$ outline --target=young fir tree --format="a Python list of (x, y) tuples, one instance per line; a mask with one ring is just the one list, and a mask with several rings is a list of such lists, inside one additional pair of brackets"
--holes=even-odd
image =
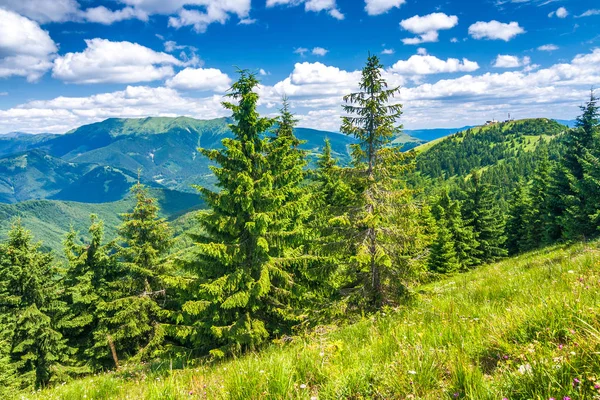
[(399, 280), (394, 270), (394, 245), (399, 239), (399, 233), (396, 222), (398, 217), (392, 210), (395, 202), (399, 207), (411, 202), (404, 201), (410, 196), (407, 190), (399, 190), (401, 185), (394, 179), (407, 169), (410, 164), (406, 162), (406, 156), (397, 148), (388, 145), (401, 128), (395, 125), (402, 112), (402, 104), (390, 104), (390, 100), (399, 92), (399, 88), (388, 89), (387, 83), (381, 76), (383, 66), (376, 56), (369, 56), (359, 84), (360, 91), (343, 97), (346, 103), (343, 107), (347, 115), (343, 119), (341, 131), (356, 138), (359, 143), (353, 146), (353, 166), (352, 173), (353, 189), (356, 194), (355, 204), (339, 220), (348, 230), (347, 238), (350, 248), (352, 268), (349, 272), (354, 282), (355, 289), (360, 289), (362, 299), (369, 307), (380, 307), (387, 299), (389, 292), (398, 292)]
[(159, 217), (159, 207), (156, 199), (150, 196), (146, 187), (138, 183), (131, 188), (137, 202), (132, 211), (122, 215), (123, 222), (119, 229), (118, 267), (117, 276), (108, 284), (113, 294), (98, 305), (99, 319), (99, 327), (94, 333), (95, 342), (93, 352), (106, 361), (109, 355), (118, 367), (118, 360), (132, 358), (139, 360), (155, 356), (160, 349), (165, 334), (163, 323), (170, 314), (160, 306), (166, 296), (166, 286), (162, 278), (169, 272), (169, 265), (164, 259), (172, 245), (171, 231), (165, 219)]
[[(281, 210), (293, 210), (295, 206), (287, 203), (294, 200), (286, 199), (285, 191), (275, 190), (277, 171), (273, 171), (268, 154), (274, 143), (263, 135), (274, 123), (273, 119), (260, 117), (256, 109), (258, 96), (255, 90), (259, 82), (253, 74), (241, 70), (239, 80), (234, 83), (228, 96), (235, 102), (223, 102), (224, 107), (232, 111), (234, 123), (230, 126), (235, 138), (223, 140), (223, 149), (200, 149), (201, 153), (218, 165), (211, 167), (218, 181), (219, 192), (214, 192), (207, 188), (197, 187), (211, 210), (199, 216), (202, 232), (197, 235), (192, 262), (186, 263), (186, 268), (197, 276), (186, 288), (188, 298), (183, 307), (183, 313), (179, 321), (183, 326), (180, 332), (197, 351), (209, 350), (216, 357), (258, 347), (270, 337), (286, 333), (297, 320), (295, 309), (291, 305), (295, 301), (292, 297), (297, 291), (293, 273), (303, 261), (299, 251), (287, 250), (278, 239), (287, 236), (288, 224), (280, 222)], [(273, 256), (273, 251), (284, 256)]]
[(506, 247), (510, 255), (518, 254), (529, 249), (528, 246), (529, 241), (528, 238), (531, 204), (528, 197), (528, 193), (526, 185), (520, 180), (512, 193), (509, 202), (508, 217), (505, 229), (506, 243)]
[[(456, 246), (453, 240), (452, 235), (446, 224), (445, 218), (443, 217), (437, 221), (437, 233), (433, 242), (429, 256), (428, 265), (429, 269), (433, 272), (441, 274), (446, 274), (455, 272), (459, 270), (460, 266), (455, 250)], [(437, 214), (444, 214), (444, 212), (439, 205), (437, 210)]]
[(504, 230), (504, 222), (502, 213), (498, 205), (493, 198), (493, 193), (489, 184), (482, 182), (481, 172), (475, 171), (469, 177), (469, 187), (466, 194), (467, 198), (463, 209), (464, 217), (467, 222), (472, 228), (479, 244), (477, 250), (477, 256), (481, 262), (489, 262), (494, 261), (506, 255), (506, 251), (503, 247), (505, 241)]
[(65, 290), (65, 300), (69, 308), (68, 313), (61, 323), (63, 332), (73, 348), (77, 349), (77, 358), (80, 365), (86, 366), (92, 370), (109, 366), (112, 361), (106, 347), (98, 354), (94, 354), (94, 333), (98, 330), (99, 320), (98, 305), (112, 297), (113, 291), (109, 284), (118, 278), (114, 241), (104, 244), (104, 226), (102, 221), (98, 219), (96, 215), (90, 215), (89, 240), (82, 244), (78, 244), (78, 233), (72, 229), (68, 233), (64, 242), (64, 249), (68, 264), (63, 283)]
[(466, 270), (472, 267), (478, 263), (477, 254), (478, 243), (475, 237), (472, 227), (468, 226), (462, 217), (461, 208), (461, 203), (457, 200), (452, 200), (449, 195), (447, 190), (443, 190), (434, 209), (433, 214), (438, 223), (442, 222), (449, 231), (453, 242), (456, 256), (462, 270)]
[(2, 249), (5, 253), (0, 259), (0, 326), (7, 330), (4, 335), (4, 348), (9, 348), (9, 355), (4, 357), (12, 365), (6, 366), (17, 371), (17, 385), (21, 388), (42, 388), (55, 379), (68, 372), (67, 366), (71, 352), (58, 329), (58, 322), (66, 310), (66, 306), (59, 298), (61, 290), (57, 283), (57, 271), (53, 264), (53, 258), (51, 254), (40, 252), (40, 245), (33, 242), (31, 234), (17, 221), (13, 224), (8, 236), (8, 240)]
[[(576, 127), (568, 131), (564, 139), (566, 150), (562, 160), (562, 183), (563, 191), (560, 195), (565, 208), (561, 217), (564, 238), (568, 240), (576, 240), (590, 237), (597, 234), (597, 225), (592, 217), (598, 201), (595, 195), (597, 191), (592, 179), (585, 179), (586, 170), (589, 172), (595, 163), (594, 150), (599, 122), (599, 112), (598, 101), (592, 90), (590, 99), (585, 105), (580, 107), (583, 114), (577, 118)], [(591, 177), (588, 172), (587, 177)]]
[(551, 218), (550, 190), (551, 186), (551, 163), (549, 157), (547, 145), (542, 144), (539, 150), (540, 154), (537, 166), (533, 174), (529, 196), (530, 198), (530, 209), (527, 215), (527, 226), (526, 243), (525, 245), (527, 249), (535, 249), (554, 242), (553, 236), (556, 236), (552, 227), (554, 223)]

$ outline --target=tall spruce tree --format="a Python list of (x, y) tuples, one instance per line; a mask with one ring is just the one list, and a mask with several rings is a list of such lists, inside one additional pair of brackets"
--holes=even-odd
[(532, 179), (530, 193), (530, 210), (528, 211), (526, 249), (535, 249), (543, 246), (552, 243), (557, 235), (556, 230), (553, 226), (556, 222), (552, 218), (551, 195), (550, 197), (551, 183), (551, 165), (547, 145), (541, 143), (539, 151), (540, 155), (537, 166), (533, 174)]
[(560, 196), (565, 207), (561, 217), (564, 238), (568, 240), (576, 240), (590, 237), (597, 234), (597, 225), (592, 216), (598, 200), (595, 195), (597, 191), (592, 179), (585, 179), (587, 169), (589, 178), (594, 175), (589, 173), (596, 162), (594, 155), (594, 145), (597, 140), (597, 131), (599, 123), (599, 113), (598, 100), (592, 91), (588, 102), (581, 108), (582, 114), (578, 117), (575, 128), (568, 131), (564, 140), (566, 151), (562, 160), (562, 183), (563, 191)]
[[(218, 165), (211, 167), (218, 181), (219, 193), (203, 187), (198, 188), (211, 211), (200, 215), (201, 233), (195, 236), (197, 242), (193, 251), (193, 260), (184, 266), (198, 277), (187, 286), (187, 300), (184, 304), (180, 324), (184, 325), (179, 333), (198, 351), (209, 351), (217, 357), (257, 347), (273, 336), (286, 333), (297, 320), (292, 297), (297, 290), (293, 272), (298, 266), (301, 251), (287, 251), (276, 238), (285, 237), (288, 224), (280, 222), (281, 210), (293, 210), (294, 206), (289, 204), (284, 191), (275, 190), (277, 171), (274, 171), (268, 155), (274, 142), (263, 134), (276, 122), (272, 119), (261, 117), (256, 110), (258, 95), (255, 90), (259, 82), (254, 75), (240, 70), (240, 77), (233, 85), (228, 96), (234, 102), (223, 102), (224, 107), (232, 111), (234, 123), (229, 126), (235, 138), (223, 140), (223, 149), (200, 149), (201, 153)], [(298, 180), (302, 173), (296, 170), (296, 175)], [(273, 256), (274, 249), (281, 256)]]
[(77, 357), (79, 364), (93, 370), (110, 366), (111, 360), (106, 347), (98, 354), (94, 354), (94, 334), (97, 330), (99, 325), (98, 305), (112, 298), (113, 289), (109, 284), (118, 278), (117, 260), (115, 254), (115, 242), (104, 243), (104, 224), (96, 215), (90, 215), (89, 240), (80, 245), (78, 238), (78, 233), (72, 228), (64, 240), (64, 249), (68, 264), (63, 283), (65, 290), (65, 300), (68, 306), (69, 310), (61, 324), (62, 330), (70, 345), (77, 350)]
[(411, 165), (397, 147), (389, 146), (391, 140), (401, 129), (396, 123), (402, 113), (402, 104), (390, 104), (390, 100), (399, 93), (399, 88), (388, 89), (387, 82), (382, 77), (382, 65), (377, 56), (369, 56), (359, 84), (360, 91), (343, 97), (346, 104), (342, 106), (347, 115), (343, 117), (341, 131), (356, 138), (359, 143), (353, 146), (353, 167), (352, 171), (353, 189), (356, 194), (355, 204), (348, 210), (340, 221), (348, 228), (352, 267), (350, 273), (368, 306), (377, 308), (383, 304), (390, 293), (398, 290), (397, 285), (400, 281), (394, 270), (394, 242), (399, 240), (397, 228), (398, 217), (391, 209), (395, 202), (399, 207), (409, 194), (395, 179)]
[(512, 193), (509, 202), (508, 216), (505, 229), (506, 243), (506, 247), (510, 255), (518, 254), (529, 249), (528, 243), (530, 242), (528, 239), (530, 215), (531, 205), (528, 196), (528, 191), (526, 185), (520, 180)]
[(16, 385), (21, 388), (43, 388), (55, 379), (65, 378), (64, 374), (68, 373), (68, 364), (71, 352), (60, 332), (58, 324), (66, 309), (64, 302), (60, 301), (61, 289), (57, 283), (57, 271), (51, 254), (41, 252), (39, 244), (33, 242), (31, 234), (22, 225), (20, 220), (15, 220), (8, 234), (8, 241), (0, 248), (4, 253), (0, 260), (0, 325), (4, 334), (0, 340), (4, 340), (3, 348), (9, 348), (9, 354), (2, 357), (10, 363), (5, 367), (16, 372)]
[(95, 344), (93, 350), (97, 357), (107, 363), (109, 355), (118, 367), (118, 361), (132, 358), (136, 360), (147, 359), (157, 355), (161, 348), (165, 333), (164, 323), (170, 314), (160, 306), (166, 296), (166, 285), (163, 278), (169, 272), (169, 264), (164, 259), (172, 245), (171, 231), (165, 219), (159, 217), (159, 207), (155, 198), (151, 197), (146, 187), (138, 183), (130, 189), (136, 200), (133, 210), (122, 215), (123, 223), (119, 228), (118, 269), (115, 278), (108, 284), (113, 294), (98, 305), (99, 327), (94, 333)]
[[(428, 263), (429, 269), (435, 273), (444, 274), (452, 273), (458, 271), (460, 267), (459, 261), (455, 250), (456, 246), (453, 240), (452, 235), (445, 222), (443, 217), (437, 221), (437, 232), (433, 243), (431, 247)], [(444, 211), (437, 209), (437, 212), (443, 215)], [(441, 208), (439, 205), (437, 208)]]
[(477, 256), (481, 262), (489, 262), (494, 261), (506, 255), (506, 251), (503, 246), (505, 241), (504, 230), (504, 222), (502, 212), (493, 197), (493, 193), (489, 184), (482, 182), (481, 172), (475, 171), (469, 176), (469, 187), (466, 194), (467, 198), (464, 207), (464, 217), (467, 222), (472, 228), (479, 244), (477, 249), (478, 253)]

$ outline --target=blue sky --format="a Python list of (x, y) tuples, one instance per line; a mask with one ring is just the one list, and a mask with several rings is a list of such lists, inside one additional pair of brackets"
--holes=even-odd
[(337, 131), (343, 95), (355, 89), (368, 52), (380, 54), (389, 83), (403, 87), (398, 101), (404, 104), (403, 124), (407, 129), (462, 126), (505, 117), (509, 112), (517, 118), (538, 117), (573, 119), (592, 86), (600, 86), (600, 4), (595, 0), (460, 0), (221, 0), (0, 0), (0, 132), (65, 132), (79, 125), (111, 117), (186, 116), (205, 119), (228, 115), (220, 105), (221, 97), (236, 76), (236, 67), (251, 69), (260, 75), (261, 112), (276, 114), (282, 94), (289, 96), (301, 126)]

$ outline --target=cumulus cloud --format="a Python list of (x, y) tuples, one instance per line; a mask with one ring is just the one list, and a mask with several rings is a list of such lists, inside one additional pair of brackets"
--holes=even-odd
[(79, 3), (75, 0), (54, 0), (50, 1), (46, 0), (0, 0), (0, 8), (4, 8), (10, 10), (40, 23), (57, 22), (63, 22), (75, 19), (79, 12)]
[(203, 119), (208, 119), (226, 116), (228, 112), (221, 107), (222, 96), (216, 95), (203, 98), (188, 98), (183, 96), (174, 89), (161, 87), (157, 88), (142, 86), (128, 86), (125, 90), (99, 94), (87, 97), (58, 97), (54, 99), (45, 101), (32, 101), (7, 110), (0, 110), (0, 131), (54, 132), (63, 133), (80, 125), (115, 117), (128, 118), (155, 116), (173, 117), (183, 115)]
[(36, 81), (52, 67), (52, 61), (58, 48), (47, 32), (42, 29), (36, 22), (10, 11), (0, 8), (0, 79), (12, 76), (21, 76), (32, 82)]
[(518, 56), (506, 55), (498, 55), (493, 65), (496, 68), (516, 68), (529, 65), (532, 63), (530, 57), (526, 57), (520, 58)]
[(231, 87), (232, 81), (230, 77), (218, 69), (210, 68), (190, 68), (188, 67), (181, 71), (176, 75), (166, 81), (166, 86), (177, 89), (204, 91), (224, 92)]
[(549, 16), (547, 17), (551, 18), (555, 16), (559, 18), (566, 18), (569, 14), (566, 8), (565, 7), (561, 7), (556, 10), (557, 11), (553, 11), (547, 15)]
[(144, 21), (148, 21), (148, 16), (144, 11), (135, 9), (131, 7), (126, 7), (122, 9), (114, 11), (102, 6), (91, 8), (89, 8), (80, 14), (86, 21), (109, 25), (123, 20), (134, 19), (138, 19)]
[(390, 71), (403, 75), (425, 75), (441, 73), (470, 72), (478, 70), (480, 66), (476, 63), (465, 58), (461, 60), (454, 58), (449, 58), (445, 61), (434, 56), (424, 54), (421, 51), (421, 55), (413, 55), (407, 60), (398, 60), (390, 69)]
[(146, 82), (164, 79), (174, 74), (173, 66), (182, 66), (183, 62), (166, 53), (158, 52), (138, 44), (129, 42), (112, 42), (108, 40), (96, 38), (85, 40), (87, 47), (83, 52), (75, 53), (68, 53), (55, 59), (53, 69), (53, 77), (71, 83), (83, 84), (98, 83), (123, 83)]
[(336, 19), (341, 20), (345, 18), (344, 14), (337, 8), (336, 0), (267, 0), (266, 5), (268, 7), (272, 7), (281, 5), (296, 6), (300, 4), (304, 3), (305, 12), (306, 11), (318, 12), (325, 11), (331, 16)]
[(559, 47), (553, 44), (546, 44), (548, 45), (543, 45), (538, 47), (537, 49), (540, 51), (545, 51), (549, 52), (558, 50), (559, 48)]
[[(189, 0), (184, 3), (192, 5), (201, 5), (205, 7), (204, 12), (197, 9), (190, 9), (182, 8), (177, 12), (177, 16), (173, 16), (169, 18), (169, 26), (179, 28), (186, 26), (193, 26), (194, 30), (199, 33), (205, 32), (210, 24), (215, 23), (224, 24), (229, 18), (231, 14), (235, 14), (242, 20), (248, 18), (251, 6), (250, 0), (231, 0), (227, 1), (205, 0)], [(145, 2), (150, 2), (147, 0), (141, 0)], [(172, 3), (178, 3), (177, 0)]]
[(470, 26), (468, 31), (471, 36), (476, 39), (500, 40), (509, 41), (518, 35), (526, 32), (517, 22), (503, 23), (493, 20), (489, 22), (484, 22), (480, 21)]
[(433, 13), (428, 15), (422, 16), (417, 15), (400, 22), (400, 26), (405, 30), (417, 35), (417, 37), (403, 39), (403, 44), (413, 45), (430, 42), (437, 42), (438, 40), (440, 30), (446, 30), (455, 27), (458, 23), (458, 16), (449, 16), (443, 13)]
[(383, 14), (387, 12), (393, 8), (399, 8), (406, 3), (406, 0), (365, 0), (365, 10), (368, 15), (378, 15)]

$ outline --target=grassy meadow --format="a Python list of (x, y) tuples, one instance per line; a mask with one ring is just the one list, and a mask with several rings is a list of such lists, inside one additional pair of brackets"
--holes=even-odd
[(323, 326), (299, 337), (274, 343), (259, 352), (220, 362), (188, 362), (183, 369), (180, 361), (164, 360), (158, 365), (129, 365), (116, 372), (69, 382), (49, 390), (22, 396), (26, 399), (355, 399), (565, 399), (600, 399), (600, 242), (567, 247), (554, 247), (517, 257), (415, 288), (413, 300), (404, 306), (385, 309), (378, 314), (341, 327)]

